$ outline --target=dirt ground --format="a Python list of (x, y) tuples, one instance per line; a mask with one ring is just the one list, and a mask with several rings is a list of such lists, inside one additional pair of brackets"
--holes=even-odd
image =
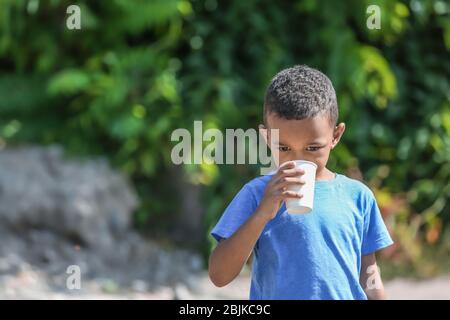
[[(418, 281), (407, 279), (396, 279), (385, 283), (385, 287), (388, 299), (395, 300), (415, 300), (420, 299), (433, 300), (450, 299), (450, 276), (443, 276), (427, 280)], [(226, 287), (224, 288), (216, 288), (209, 282), (207, 278), (202, 279), (202, 283), (201, 285), (203, 293), (196, 297), (201, 299), (211, 297), (222, 299), (231, 299), (235, 298), (240, 299), (246, 299), (247, 297), (249, 285), (249, 277), (245, 276), (241, 276)]]
[[(148, 292), (142, 284), (136, 283), (132, 288), (124, 290), (107, 283), (102, 283), (98, 281), (88, 282), (83, 282), (81, 290), (68, 291), (48, 286), (44, 280), (37, 273), (27, 272), (15, 277), (3, 278), (0, 285), (0, 299), (177, 299), (181, 300), (190, 299), (202, 300), (207, 299), (247, 299), (248, 295), (250, 279), (248, 275), (241, 275), (225, 288), (217, 288), (210, 282), (206, 273), (191, 279), (190, 284), (173, 287), (162, 287), (156, 291)], [(443, 276), (432, 279), (419, 281), (407, 279), (397, 279), (385, 283), (388, 298), (396, 300), (421, 299), (450, 299), (450, 276)]]

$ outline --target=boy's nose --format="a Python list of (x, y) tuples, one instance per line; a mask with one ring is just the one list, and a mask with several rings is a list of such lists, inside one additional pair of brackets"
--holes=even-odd
[(302, 152), (296, 152), (295, 155), (295, 159), (291, 159), (294, 160), (305, 160), (309, 161), (311, 160), (307, 159), (307, 156)]
[(312, 158), (311, 155), (306, 154), (303, 152), (297, 152), (293, 155), (294, 157), (293, 159), (289, 159), (289, 161), (298, 160), (303, 160), (313, 162), (315, 162), (315, 159)]

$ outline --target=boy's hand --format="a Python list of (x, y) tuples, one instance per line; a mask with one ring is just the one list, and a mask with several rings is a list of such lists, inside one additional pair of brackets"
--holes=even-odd
[(275, 217), (283, 201), (289, 198), (299, 199), (304, 196), (300, 194), (286, 189), (290, 186), (302, 184), (306, 183), (299, 177), (304, 174), (304, 170), (295, 168), (295, 162), (291, 161), (286, 163), (280, 167), (275, 175), (270, 180), (266, 187), (263, 198), (258, 208), (256, 213), (269, 221)]

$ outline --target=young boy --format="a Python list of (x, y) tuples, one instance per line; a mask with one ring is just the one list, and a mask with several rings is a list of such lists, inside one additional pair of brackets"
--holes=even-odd
[[(209, 271), (210, 278), (215, 285), (221, 287), (231, 282), (239, 273), (249, 257), (253, 253), (250, 299), (383, 299), (385, 295), (375, 257), (375, 252), (393, 243), (385, 226), (372, 191), (362, 183), (331, 171), (326, 166), (330, 152), (338, 143), (345, 129), (345, 123), (338, 123), (338, 110), (335, 91), (330, 80), (321, 72), (306, 66), (296, 66), (280, 72), (275, 76), (267, 90), (264, 105), (264, 120), (266, 129), (279, 129), (279, 140), (276, 146), (279, 151), (279, 163), (284, 163), (275, 174), (258, 177), (247, 183), (234, 198), (210, 234), (220, 242), (210, 256)], [(284, 202), (287, 198), (302, 198), (301, 194), (287, 190), (289, 186), (303, 183), (302, 178), (303, 171), (295, 168), (295, 164), (289, 161), (298, 159), (311, 161), (317, 164), (314, 200), (314, 209), (309, 214), (288, 214)]]

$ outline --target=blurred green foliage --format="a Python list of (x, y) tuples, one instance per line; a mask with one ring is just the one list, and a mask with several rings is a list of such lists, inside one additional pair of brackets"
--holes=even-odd
[[(170, 134), (175, 128), (184, 127), (192, 130), (192, 120), (204, 120), (204, 127), (227, 128), (256, 128), (261, 119), (263, 94), (272, 76), (283, 68), (297, 64), (307, 64), (320, 69), (330, 77), (337, 91), (341, 120), (347, 123), (347, 130), (340, 145), (331, 155), (330, 168), (356, 176), (360, 175), (375, 189), (381, 209), (396, 231), (411, 226), (415, 216), (423, 217), (418, 226), (428, 244), (438, 243), (442, 232), (450, 223), (450, 39), (449, 3), (439, 0), (328, 1), (320, 0), (284, 1), (151, 0), (75, 1), (81, 8), (82, 30), (69, 30), (65, 27), (66, 9), (74, 1), (56, 0), (1, 0), (0, 5), (0, 143), (59, 143), (77, 155), (104, 155), (130, 176), (141, 197), (142, 205), (136, 215), (138, 226), (155, 225), (167, 229), (180, 210), (168, 174), (172, 166), (170, 159)], [(204, 184), (205, 229), (212, 226), (228, 202), (243, 184), (258, 173), (257, 166), (205, 165), (184, 167), (190, 182)], [(381, 30), (368, 30), (366, 7), (375, 3), (381, 7)], [(396, 234), (405, 250), (410, 247), (407, 240), (415, 236), (414, 231)], [(408, 205), (397, 205), (400, 197)]]

